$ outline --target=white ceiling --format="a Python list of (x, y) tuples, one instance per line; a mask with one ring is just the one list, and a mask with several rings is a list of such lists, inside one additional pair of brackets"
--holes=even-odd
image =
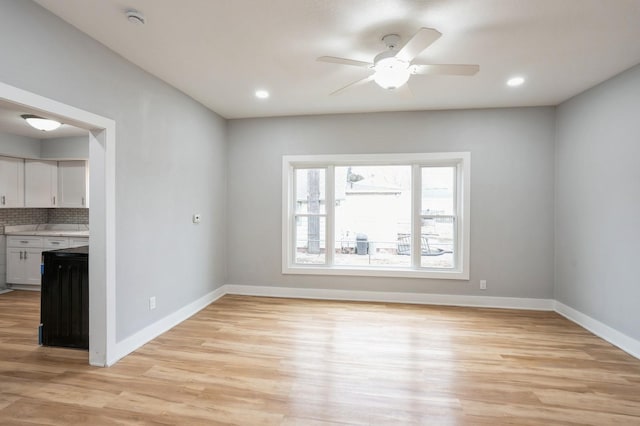
[[(40, 4), (137, 65), (186, 93), (226, 118), (352, 112), (555, 105), (640, 62), (640, 0), (99, 0), (35, 0)], [(370, 62), (385, 47), (379, 39), (387, 33), (398, 33), (406, 42), (421, 26), (438, 29), (444, 35), (415, 59), (422, 63), (467, 63), (480, 65), (480, 72), (472, 77), (446, 76), (413, 76), (409, 83), (413, 96), (407, 97), (380, 89), (374, 81), (334, 96), (328, 94), (353, 81), (366, 77), (371, 70), (315, 61), (317, 57), (328, 55)], [(147, 17), (145, 26), (130, 24), (123, 13), (128, 7), (140, 10)], [(528, 81), (517, 89), (507, 87), (504, 82), (513, 75), (523, 75)], [(272, 95), (267, 101), (254, 98), (255, 89), (267, 89)]]
[(53, 131), (45, 132), (35, 129), (26, 123), (26, 121), (20, 116), (23, 114), (35, 114), (45, 118), (50, 118), (37, 111), (32, 110), (9, 102), (0, 101), (0, 132), (18, 135), (40, 140), (47, 139), (62, 138), (89, 135), (88, 131), (63, 123), (61, 127)]

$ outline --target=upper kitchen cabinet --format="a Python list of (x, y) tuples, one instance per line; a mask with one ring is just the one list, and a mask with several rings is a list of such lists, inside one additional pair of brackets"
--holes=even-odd
[(58, 179), (58, 166), (57, 161), (33, 160), (24, 160), (24, 180), (25, 188), (24, 203), (25, 207), (38, 207), (42, 208), (57, 207)]
[(24, 160), (20, 158), (0, 157), (0, 208), (7, 208), (24, 207)]
[(81, 208), (88, 207), (88, 199), (87, 195), (88, 181), (88, 169), (86, 161), (78, 160), (74, 161), (58, 161), (58, 192), (59, 198), (58, 207), (77, 208)]

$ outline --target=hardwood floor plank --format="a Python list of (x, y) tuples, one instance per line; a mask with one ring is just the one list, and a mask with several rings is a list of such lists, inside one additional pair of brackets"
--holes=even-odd
[(555, 313), (477, 308), (225, 296), (180, 325), (142, 347), (109, 369), (88, 366), (88, 352), (36, 346), (39, 319), (39, 293), (17, 291), (0, 295), (0, 424), (5, 425), (256, 425), (507, 425), (640, 425), (640, 361), (627, 354)]

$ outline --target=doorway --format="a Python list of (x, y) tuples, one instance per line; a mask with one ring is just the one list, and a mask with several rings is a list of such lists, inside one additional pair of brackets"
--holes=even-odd
[(91, 206), (89, 213), (91, 254), (89, 258), (89, 280), (91, 287), (89, 298), (89, 364), (96, 366), (109, 366), (117, 361), (115, 333), (115, 121), (0, 82), (0, 101), (10, 103), (29, 110), (36, 114), (89, 131), (89, 158)]

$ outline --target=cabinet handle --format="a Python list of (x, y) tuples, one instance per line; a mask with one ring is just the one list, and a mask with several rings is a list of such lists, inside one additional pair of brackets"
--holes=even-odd
[(58, 245), (60, 244), (60, 242), (54, 241), (52, 241), (51, 244)]
[(20, 260), (23, 260), (23, 251), (20, 251)]
[(19, 242), (23, 244), (28, 244), (28, 241), (22, 240)]
[(5, 205), (6, 203), (6, 199), (4, 195), (2, 197), (2, 204)]
[(26, 261), (27, 257), (27, 251), (25, 251), (24, 254), (24, 258)]
[(53, 205), (57, 204), (56, 203), (56, 198), (57, 197), (53, 196)]
[(81, 204), (83, 207), (85, 204), (85, 197), (82, 197)]

